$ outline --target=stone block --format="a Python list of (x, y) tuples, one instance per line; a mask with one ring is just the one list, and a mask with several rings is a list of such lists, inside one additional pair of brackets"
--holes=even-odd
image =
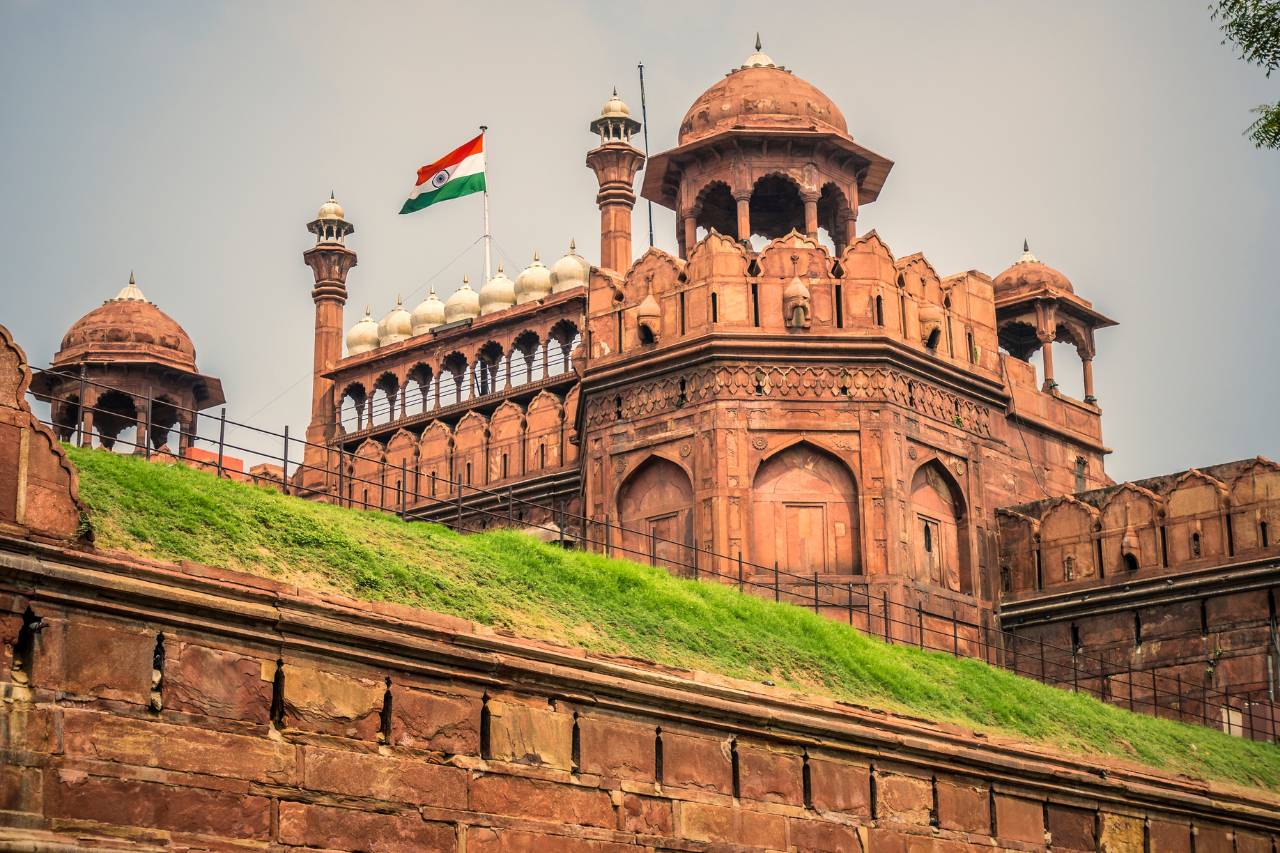
[(603, 790), (540, 780), (490, 774), (473, 777), (470, 786), (470, 807), (472, 811), (489, 814), (506, 815), (529, 819), (553, 820), (559, 823), (607, 828), (616, 828), (616, 822), (609, 794)]
[(1192, 853), (1191, 840), (1191, 829), (1189, 824), (1155, 820), (1150, 820), (1149, 825), (1150, 853)]
[(1236, 853), (1272, 853), (1272, 843), (1269, 838), (1236, 830), (1235, 835)]
[(730, 795), (733, 789), (731, 752), (728, 740), (685, 735), (664, 731), (662, 736), (664, 759), (662, 785), (680, 788), (691, 788), (706, 792)]
[(573, 718), (571, 714), (526, 706), (490, 701), (488, 705), (489, 715), (489, 753), (485, 759), (543, 766), (567, 770), (571, 768)]
[(457, 846), (456, 830), (449, 824), (425, 821), (415, 814), (407, 816), (371, 813), (363, 811), (290, 802), (280, 802), (278, 842), (289, 846), (327, 848), (355, 853), (454, 853)]
[(867, 831), (866, 853), (907, 853), (906, 844), (906, 837), (902, 832), (876, 827), (869, 827)]
[[(1144, 853), (1145, 841), (1144, 822), (1141, 818), (1105, 812), (1101, 812), (1099, 818), (1099, 840), (1097, 849), (1098, 853)], [(1197, 853), (1205, 852), (1197, 847)]]
[(777, 850), (785, 849), (785, 820), (781, 816), (740, 809), (734, 809), (689, 802), (682, 802), (679, 811), (679, 837), (692, 841), (735, 844)]
[(870, 817), (870, 769), (866, 766), (812, 758), (809, 762), (812, 802), (813, 808), (819, 812), (835, 812), (866, 817)]
[(876, 810), (877, 820), (923, 826), (927, 826), (933, 806), (933, 792), (930, 780), (890, 773), (877, 772), (876, 777)]
[(633, 725), (607, 718), (581, 717), (579, 721), (580, 735), (580, 771), (584, 773), (615, 779), (623, 779), (653, 783), (655, 778), (656, 728)]
[(760, 748), (739, 744), (738, 749), (739, 783), (739, 794), (742, 799), (776, 803), (797, 806), (803, 805), (803, 757), (796, 753), (779, 749)]
[(999, 838), (1040, 845), (1045, 844), (1044, 803), (998, 793), (995, 795), (996, 831)]
[(791, 845), (800, 853), (862, 853), (861, 842), (855, 827), (821, 821), (807, 820), (792, 820), (790, 824), (791, 834)]
[(392, 758), (370, 754), (306, 748), (304, 752), (305, 784), (307, 789), (395, 802), (455, 809), (466, 809), (468, 799), (467, 771), (406, 758)]
[[(373, 741), (380, 727), (380, 715), (386, 684), (345, 674), (317, 670), (307, 667), (284, 664), (284, 709), (286, 726), (299, 730)], [(264, 668), (263, 678), (274, 679), (274, 668), (269, 665)]]
[[(1234, 853), (1234, 846), (1231, 831), (1224, 827), (1217, 826), (1195, 825), (1194, 830), (1194, 846), (1196, 853)], [(1104, 853), (1114, 853), (1114, 851), (1107, 851)]]
[(270, 824), (270, 800), (264, 797), (187, 787), (174, 787), (156, 783), (91, 776), (83, 772), (51, 769), (46, 772), (44, 783), (47, 817), (215, 836), (224, 838), (267, 841)]
[(173, 710), (265, 725), (269, 720), (273, 684), (270, 678), (264, 679), (264, 661), (237, 653), (183, 643), (177, 655), (166, 661), (163, 689), (164, 708)]
[(0, 715), (0, 749), (41, 753), (57, 752), (54, 737), (54, 722), (48, 709), (33, 706), (27, 703), (11, 703), (4, 705), (4, 713)]
[(467, 833), (467, 853), (635, 853), (642, 849), (635, 846), (579, 837), (554, 835), (472, 826)]
[(949, 830), (990, 835), (990, 788), (956, 779), (940, 779), (936, 781), (937, 813), (940, 828)]
[(673, 836), (672, 808), (670, 801), (658, 798), (640, 796), (632, 794), (624, 794), (622, 807), (623, 819), (623, 831), (634, 832), (641, 835)]
[(66, 710), (63, 723), (64, 748), (67, 755), (131, 765), (233, 778), (265, 783), (292, 784), (295, 778), (296, 764), (294, 746), (279, 741), (196, 728), (175, 726), (149, 720), (125, 718), (101, 713)]
[(0, 812), (21, 812), (41, 814), (43, 810), (42, 796), (43, 774), (39, 768), (8, 765), (0, 766)]
[(1047, 809), (1047, 825), (1053, 848), (1057, 850), (1062, 849), (1093, 852), (1096, 848), (1095, 825), (1095, 811), (1049, 803)]
[(71, 693), (149, 705), (156, 634), (117, 623), (119, 627), (109, 627), (96, 620), (57, 621), (49, 633), (48, 645), (37, 642), (34, 672), (35, 684)]
[(479, 755), (479, 732), (482, 702), (479, 698), (466, 696), (450, 696), (392, 686), (391, 738), (393, 745), (434, 750), (457, 755)]

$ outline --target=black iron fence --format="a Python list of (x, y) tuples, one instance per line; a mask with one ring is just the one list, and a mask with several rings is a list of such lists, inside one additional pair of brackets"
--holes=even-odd
[[(463, 533), (504, 528), (531, 530), (564, 547), (584, 548), (665, 568), (679, 576), (734, 585), (745, 594), (807, 608), (889, 643), (979, 660), (1045, 684), (1089, 694), (1105, 702), (1138, 713), (1209, 727), (1257, 740), (1276, 742), (1280, 713), (1271, 697), (1260, 701), (1250, 693), (1184, 680), (1180, 674), (1162, 674), (1156, 669), (1134, 669), (1131, 656), (1117, 649), (1095, 656), (1076, 646), (1064, 647), (960, 618), (956, 609), (946, 616), (918, 603), (913, 606), (892, 600), (887, 589), (875, 596), (865, 575), (856, 580), (819, 573), (802, 574), (745, 560), (742, 555), (723, 554), (614, 523), (570, 512), (564, 498), (549, 504), (520, 496), (514, 483), (496, 490), (437, 475), (437, 494), (421, 494), (405, 460), (389, 469), (401, 475), (390, 506), (385, 505), (386, 482), (356, 476), (348, 463), (352, 457), (339, 448), (314, 444), (290, 435), (288, 427), (279, 433), (226, 419), (225, 407), (209, 428), (210, 436), (194, 431), (186, 440), (210, 446), (210, 461), (191, 460), (219, 476), (232, 476), (223, 462), (230, 451), (280, 462), (279, 489), (297, 493), (308, 471), (337, 480), (337, 496), (322, 490), (317, 495), (350, 507), (395, 513), (404, 521), (432, 521)], [(76, 426), (42, 420), (73, 443), (86, 447), (92, 438), (83, 432), (84, 412), (97, 411), (72, 398), (60, 401), (76, 408)], [(135, 441), (115, 440), (149, 459), (153, 452), (149, 401), (144, 401)], [(376, 487), (380, 496), (377, 504), (343, 498), (351, 482)], [(228, 426), (262, 440), (254, 447), (228, 440)], [(322, 451), (327, 465), (317, 467), (304, 461), (308, 448)], [(85, 382), (79, 375), (43, 371)]]

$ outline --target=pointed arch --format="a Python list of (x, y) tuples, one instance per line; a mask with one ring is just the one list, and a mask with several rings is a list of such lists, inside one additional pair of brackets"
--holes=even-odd
[(857, 485), (853, 473), (843, 460), (823, 448), (800, 439), (763, 460), (757, 468), (752, 481), (752, 560), (758, 564), (768, 565), (775, 561), (794, 574), (858, 574), (862, 564)]
[(677, 576), (692, 575), (694, 563), (693, 502), (694, 492), (691, 478), (682, 466), (660, 455), (652, 455), (633, 470), (623, 481), (618, 492), (617, 507), (624, 558), (665, 566)]
[(911, 482), (911, 509), (912, 571), (917, 580), (959, 592), (972, 593), (974, 589), (971, 567), (967, 507), (962, 488), (940, 460), (933, 458), (918, 465)]

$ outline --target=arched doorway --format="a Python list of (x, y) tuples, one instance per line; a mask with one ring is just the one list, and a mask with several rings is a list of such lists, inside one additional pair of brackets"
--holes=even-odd
[(659, 457), (651, 457), (626, 480), (619, 492), (618, 505), (622, 545), (626, 549), (619, 557), (662, 565), (678, 576), (693, 574), (693, 489), (689, 477), (681, 467), (670, 461)]
[(753, 484), (752, 561), (765, 566), (777, 562), (782, 569), (797, 574), (833, 573), (857, 574), (860, 566), (860, 544), (856, 486), (846, 466), (834, 456), (812, 445), (802, 442), (783, 450), (763, 462), (757, 471)]
[(965, 508), (960, 489), (936, 459), (919, 467), (912, 481), (912, 502), (913, 564), (915, 579), (959, 592), (972, 592), (968, 569), (968, 540), (965, 531)]

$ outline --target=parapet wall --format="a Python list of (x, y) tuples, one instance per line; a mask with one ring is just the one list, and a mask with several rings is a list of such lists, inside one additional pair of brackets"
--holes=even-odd
[(788, 691), (511, 638), (439, 614), (325, 596), (281, 583), (190, 563), (175, 566), (0, 538), (0, 632), (3, 636), (4, 762), (0, 780), (0, 843), (8, 849), (248, 850), (313, 848), (374, 853), (549, 851), (624, 853), (628, 850), (740, 851), (751, 849), (831, 853), (951, 853), (969, 849), (1098, 851), (1102, 853), (1273, 853), (1280, 830), (1280, 797), (1025, 745)]

